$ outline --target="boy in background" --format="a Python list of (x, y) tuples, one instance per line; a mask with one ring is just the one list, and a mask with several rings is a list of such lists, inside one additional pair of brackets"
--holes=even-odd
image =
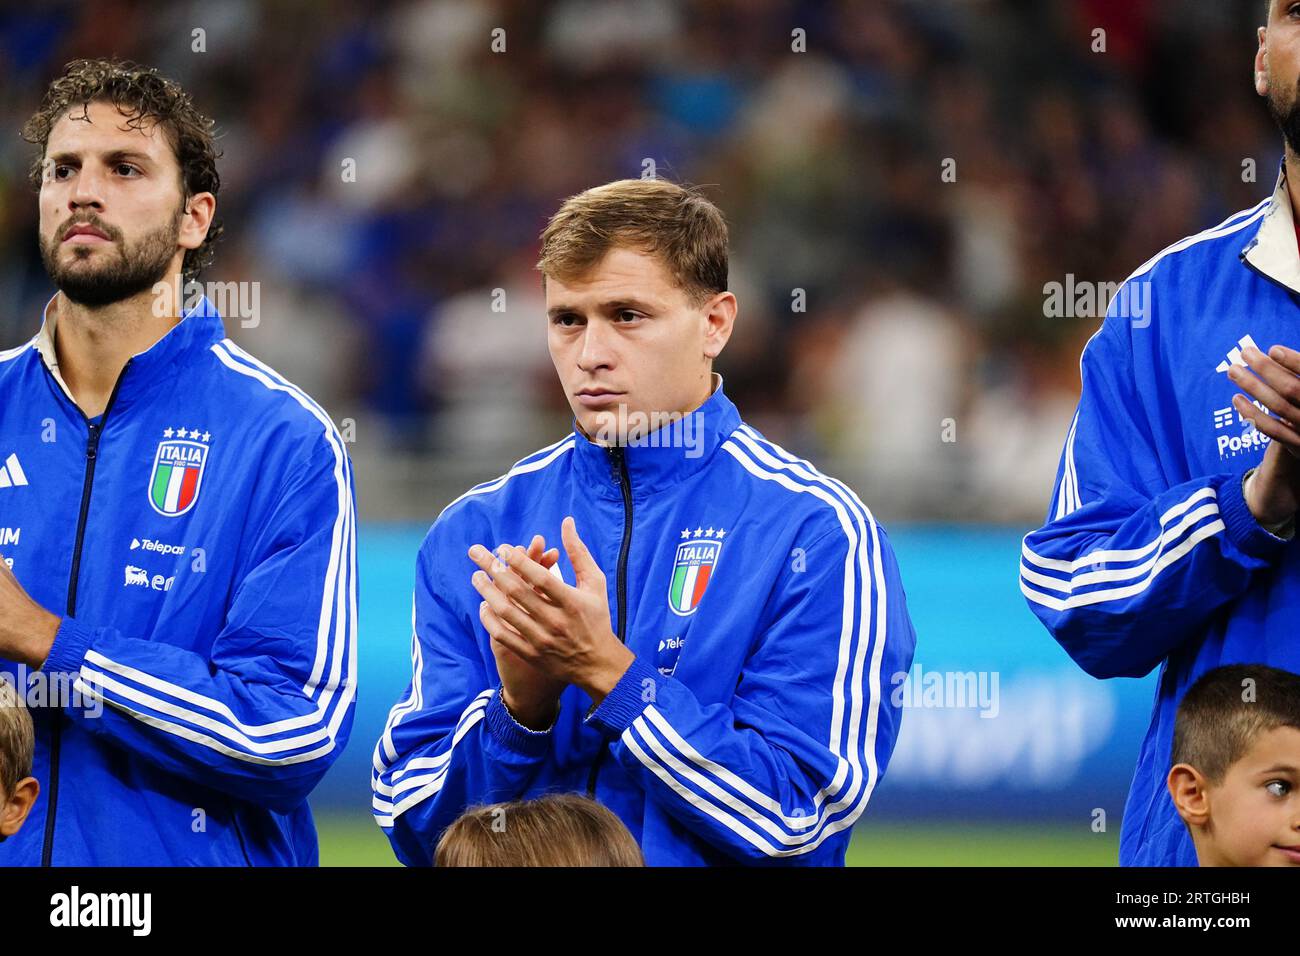
[(1172, 759), (1166, 787), (1193, 841), (1199, 866), (1300, 866), (1300, 675), (1259, 664), (1222, 666), (1205, 673), (1187, 692), (1177, 710)]
[(14, 685), (6, 680), (0, 680), (0, 842), (17, 833), (26, 819), (39, 794), (39, 783), (32, 775), (34, 744), (34, 732), (31, 718)]
[(471, 807), (446, 829), (435, 851), (435, 866), (484, 867), (530, 866), (640, 867), (645, 865), (641, 850), (629, 830), (611, 810), (593, 799), (574, 793), (550, 794), (536, 799)]

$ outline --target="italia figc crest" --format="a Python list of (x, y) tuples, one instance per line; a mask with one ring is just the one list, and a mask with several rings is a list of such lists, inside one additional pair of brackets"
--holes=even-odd
[(678, 616), (689, 616), (695, 612), (716, 569), (726, 530), (710, 528), (683, 529), (682, 539), (677, 545), (669, 593), (669, 607)]
[(149, 483), (149, 501), (154, 510), (165, 517), (177, 517), (186, 513), (195, 505), (200, 491), (209, 450), (210, 433), (196, 429), (170, 428), (164, 430), (164, 440), (159, 443)]

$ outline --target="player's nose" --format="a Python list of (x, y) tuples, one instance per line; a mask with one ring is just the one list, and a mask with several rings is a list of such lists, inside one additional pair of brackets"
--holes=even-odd
[(71, 188), (68, 200), (68, 209), (73, 212), (88, 208), (96, 210), (103, 210), (103, 177), (93, 164), (88, 164), (76, 171), (71, 180)]
[(584, 331), (578, 361), (579, 367), (584, 371), (588, 372), (601, 368), (613, 368), (615, 361), (614, 352), (609, 339), (609, 333), (604, 328), (604, 324), (600, 322), (588, 322)]
[(99, 191), (93, 188), (81, 186), (79, 182), (69, 197), (68, 204), (69, 211), (74, 212), (89, 209), (97, 211), (102, 211), (104, 207), (102, 197)]

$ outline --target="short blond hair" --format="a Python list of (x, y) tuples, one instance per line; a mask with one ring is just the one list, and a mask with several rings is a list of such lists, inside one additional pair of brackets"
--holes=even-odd
[(544, 276), (564, 281), (586, 275), (613, 247), (625, 247), (659, 258), (691, 301), (697, 305), (728, 288), (728, 229), (721, 211), (697, 189), (658, 179), (622, 179), (598, 186), (566, 199), (541, 233), (541, 256), (536, 266)]
[(34, 755), (34, 730), (31, 717), (20, 695), (14, 685), (6, 678), (0, 678), (0, 789), (6, 796), (13, 794), (21, 780), (31, 775)]
[(611, 810), (594, 800), (576, 793), (558, 793), (527, 800), (471, 807), (446, 829), (438, 842), (435, 854), (435, 866), (475, 867), (644, 867), (643, 853), (628, 829)]

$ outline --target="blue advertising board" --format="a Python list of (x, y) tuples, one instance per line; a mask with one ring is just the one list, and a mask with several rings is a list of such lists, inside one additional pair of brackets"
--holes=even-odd
[[(1088, 822), (1099, 807), (1117, 822), (1151, 710), (1156, 677), (1099, 681), (1080, 671), (1032, 614), (1018, 589), (1017, 567), (1022, 531), (1009, 528), (890, 526), (918, 642), (915, 660), (909, 675), (882, 675), (882, 690), (897, 695), (906, 709), (895, 755), (866, 812), (871, 818)], [(357, 812), (368, 805), (371, 752), (393, 703), (402, 695), (410, 676), (410, 619), (415, 557), (427, 527), (370, 525), (361, 528), (358, 556), (361, 583), (358, 704), (354, 728), (347, 749), (312, 796), (317, 810)]]

